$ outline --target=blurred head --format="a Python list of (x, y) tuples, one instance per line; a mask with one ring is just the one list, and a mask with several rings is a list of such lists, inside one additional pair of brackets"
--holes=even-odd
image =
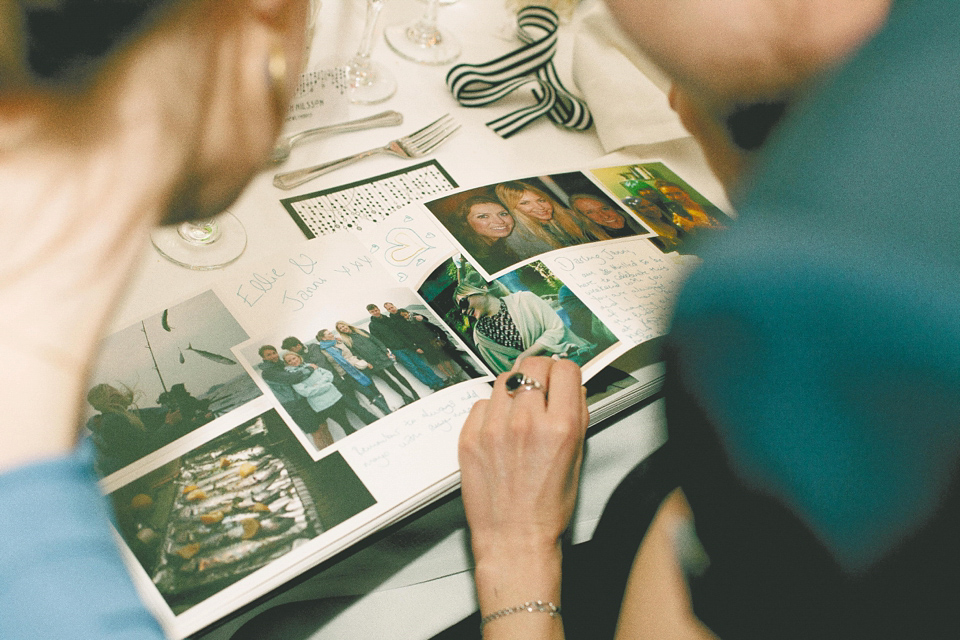
[(584, 194), (577, 194), (570, 197), (571, 208), (600, 226), (610, 229), (622, 229), (626, 223), (625, 217), (613, 205), (602, 198)]
[[(0, 108), (11, 122), (33, 122), (36, 115), (49, 118), (39, 130), (47, 141), (72, 145), (81, 159), (89, 150), (120, 163), (139, 162), (127, 150), (141, 146), (143, 161), (129, 168), (128, 176), (155, 190), (153, 197), (168, 222), (216, 216), (232, 203), (266, 162), (282, 123), (303, 63), (308, 0), (45, 0), (0, 3)], [(0, 122), (0, 139), (5, 137), (4, 122)]]
[(289, 366), (299, 366), (303, 364), (303, 360), (301, 356), (297, 353), (290, 351), (286, 351), (283, 356), (284, 363)]
[(372, 317), (379, 317), (382, 315), (380, 310), (377, 306), (373, 304), (367, 305), (367, 310)]
[(353, 327), (344, 321), (339, 321), (334, 325), (337, 331), (342, 334), (349, 334), (353, 332)]
[(321, 329), (316, 335), (316, 340), (331, 341), (335, 341), (336, 337), (332, 331), (325, 329)]
[(384, 308), (386, 309), (388, 313), (392, 314), (396, 314), (397, 312), (397, 308), (394, 304), (390, 302), (386, 302), (385, 304), (384, 302)]

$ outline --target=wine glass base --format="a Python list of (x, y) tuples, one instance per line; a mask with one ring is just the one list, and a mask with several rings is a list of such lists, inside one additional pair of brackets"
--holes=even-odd
[(397, 82), (392, 73), (379, 63), (367, 60), (364, 70), (356, 70), (348, 64), (347, 69), (349, 87), (348, 94), (350, 102), (357, 104), (376, 104), (387, 100), (395, 94), (397, 87)]
[(247, 242), (247, 234), (241, 222), (232, 214), (225, 212), (215, 218), (220, 227), (220, 235), (214, 240), (205, 244), (188, 241), (180, 234), (178, 225), (158, 227), (151, 234), (151, 241), (156, 250), (166, 259), (180, 266), (195, 270), (211, 270), (223, 267), (237, 260), (246, 248)]
[(407, 59), (424, 64), (437, 65), (445, 64), (454, 60), (460, 55), (461, 49), (459, 42), (446, 31), (436, 30), (428, 34), (419, 28), (419, 23), (395, 25), (384, 28), (384, 35), (388, 44), (395, 53)]

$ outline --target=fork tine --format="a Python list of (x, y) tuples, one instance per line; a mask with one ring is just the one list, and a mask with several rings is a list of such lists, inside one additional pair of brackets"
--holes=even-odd
[(456, 124), (455, 126), (440, 131), (432, 137), (427, 140), (423, 141), (417, 145), (415, 150), (418, 154), (423, 155), (429, 153), (437, 147), (454, 133), (460, 129), (460, 125)]
[(449, 122), (452, 122), (452, 116), (449, 114), (445, 114), (433, 122), (418, 130), (404, 137), (402, 141), (409, 143), (416, 144), (425, 137), (429, 137), (433, 133), (435, 129), (443, 126)]

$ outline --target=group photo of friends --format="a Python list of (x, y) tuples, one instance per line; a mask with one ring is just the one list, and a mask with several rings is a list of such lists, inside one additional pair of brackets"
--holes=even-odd
[(308, 323), (299, 328), (263, 337), (239, 350), (298, 428), (309, 437), (313, 445), (320, 450), (397, 410), (425, 396), (463, 381), (488, 375), (481, 365), (456, 343), (452, 336), (422, 303), (405, 290), (396, 290), (384, 301), (371, 302), (361, 309), (344, 308), (340, 319), (331, 314), (315, 325)]
[(447, 261), (432, 273), (418, 291), (475, 352), (495, 374), (516, 370), (524, 358), (537, 355), (570, 360), (582, 366), (619, 341), (609, 329), (563, 282), (539, 261), (522, 266), (489, 282), (462, 256)]

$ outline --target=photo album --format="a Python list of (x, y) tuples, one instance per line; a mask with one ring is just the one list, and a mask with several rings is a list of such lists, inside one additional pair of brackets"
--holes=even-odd
[[(282, 586), (291, 579), (459, 488), (457, 434), (475, 401), (490, 395), (493, 379), (530, 355), (570, 359), (582, 367), (593, 425), (658, 392), (663, 377), (656, 341), (666, 333), (674, 297), (684, 278), (697, 263), (697, 244), (728, 226), (731, 219), (662, 163), (655, 162), (528, 177), (463, 190), (451, 184), (377, 219), (365, 218), (363, 206), (353, 208), (355, 222), (290, 247), (148, 316), (106, 338), (86, 396), (85, 434), (94, 446), (97, 472), (116, 512), (116, 532), (140, 593), (172, 638), (188, 637)], [(282, 202), (292, 215), (307, 215), (323, 203), (318, 193)]]

